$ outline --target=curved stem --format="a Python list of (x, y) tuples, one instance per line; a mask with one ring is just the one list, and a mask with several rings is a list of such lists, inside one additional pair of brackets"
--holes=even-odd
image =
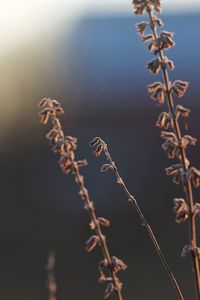
[(147, 221), (140, 208), (135, 198), (129, 191), (125, 183), (119, 173), (118, 169), (109, 152), (107, 145), (103, 140), (102, 142), (104, 146), (104, 152), (108, 161), (109, 162), (116, 177), (117, 181), (117, 183), (121, 185), (124, 191), (128, 198), (128, 201), (132, 204), (133, 204), (142, 222), (142, 224), (145, 228), (150, 238), (163, 265), (176, 290), (177, 293), (180, 300), (184, 300), (184, 298), (180, 288), (177, 281), (168, 264), (163, 253), (155, 236), (151, 227)]
[[(192, 187), (189, 177), (186, 182), (187, 183), (183, 183), (183, 187), (186, 199), (189, 209), (189, 234), (191, 245), (191, 253), (194, 270), (196, 286), (197, 294), (200, 300), (200, 282), (199, 261), (198, 254), (196, 250), (197, 248), (196, 225), (195, 219), (195, 215), (193, 214), (194, 206)], [(182, 163), (184, 171), (186, 173), (188, 169), (185, 148), (182, 147), (181, 142), (182, 137), (179, 123), (176, 117), (176, 114), (174, 108), (174, 102), (172, 94), (170, 90), (170, 84), (168, 70), (164, 67), (162, 67), (163, 79), (165, 84), (166, 90), (167, 99), (169, 110), (172, 116), (174, 132), (179, 142), (180, 155), (180, 159)], [(152, 30), (153, 36), (155, 41), (157, 42), (158, 37), (156, 28), (153, 25)], [(163, 51), (159, 50), (158, 54), (160, 59), (163, 64), (164, 62), (164, 58)], [(148, 12), (151, 23), (153, 24), (153, 18), (151, 9)]]

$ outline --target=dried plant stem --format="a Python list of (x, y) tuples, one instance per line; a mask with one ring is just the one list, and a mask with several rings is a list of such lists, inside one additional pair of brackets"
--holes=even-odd
[(57, 285), (55, 275), (55, 254), (54, 252), (50, 252), (48, 256), (48, 259), (46, 267), (47, 275), (47, 280), (48, 298), (50, 300), (57, 300), (56, 294), (57, 290)]
[[(191, 253), (194, 270), (198, 299), (200, 299), (200, 282), (199, 261), (199, 257), (197, 249), (196, 225), (196, 220), (194, 212), (194, 207), (193, 194), (191, 182), (189, 178), (187, 178), (186, 182), (183, 182), (183, 187), (186, 199), (189, 209), (189, 236), (191, 244)], [(159, 49), (158, 53), (163, 66), (161, 67), (164, 81), (166, 89), (167, 101), (170, 113), (171, 113), (174, 131), (175, 134), (179, 143), (180, 155), (180, 159), (182, 163), (185, 174), (188, 169), (187, 159), (185, 149), (181, 144), (182, 136), (180, 127), (174, 108), (174, 103), (173, 96), (170, 89), (170, 84), (168, 72), (166, 68), (164, 62), (164, 58), (163, 51)], [(156, 27), (152, 27), (152, 31), (155, 42), (157, 42), (158, 38)], [(148, 13), (151, 23), (153, 23), (153, 18), (151, 9)], [(159, 48), (159, 44), (158, 47)]]
[[(179, 299), (184, 300), (182, 293), (177, 281), (168, 264), (161, 249), (157, 240), (150, 226), (142, 212), (135, 197), (130, 193), (124, 181), (120, 175), (117, 167), (111, 156), (106, 143), (101, 139), (101, 138), (97, 137), (91, 142), (91, 146), (93, 147), (93, 141), (97, 142), (99, 144), (97, 145), (102, 145), (102, 150), (103, 150), (109, 165), (106, 164), (102, 166), (102, 171), (110, 170), (112, 170), (114, 173), (116, 177), (117, 183), (121, 186), (125, 193), (129, 202), (134, 205), (135, 208), (141, 220), (143, 225), (147, 231), (150, 238), (163, 265), (166, 270), (168, 275), (172, 282), (176, 290)], [(105, 170), (104, 169), (105, 166)]]
[(49, 98), (45, 98), (41, 100), (39, 105), (41, 109), (40, 114), (42, 124), (47, 124), (50, 119), (53, 127), (47, 134), (46, 136), (52, 147), (53, 152), (60, 154), (59, 164), (62, 171), (66, 174), (73, 173), (75, 180), (79, 187), (79, 194), (84, 202), (84, 207), (87, 211), (90, 217), (90, 228), (96, 233), (86, 241), (86, 251), (91, 252), (98, 244), (101, 249), (103, 256), (103, 260), (100, 261), (99, 266), (100, 277), (98, 282), (107, 284), (104, 294), (104, 298), (107, 299), (115, 291), (118, 300), (123, 300), (122, 293), (122, 284), (118, 278), (117, 273), (127, 268), (127, 265), (121, 260), (115, 256), (111, 256), (105, 236), (102, 232), (101, 226), (109, 227), (110, 221), (101, 217), (97, 217), (94, 206), (94, 204), (89, 195), (89, 193), (85, 185), (84, 178), (80, 173), (80, 168), (87, 165), (87, 160), (76, 160), (75, 155), (75, 151), (77, 148), (77, 139), (70, 136), (65, 136), (60, 122), (56, 114), (63, 114), (64, 112), (59, 102)]
[(118, 278), (113, 268), (111, 256), (108, 247), (106, 240), (106, 238), (103, 234), (100, 227), (97, 216), (96, 215), (93, 203), (90, 198), (88, 191), (85, 186), (83, 176), (80, 175), (79, 168), (78, 164), (75, 161), (73, 164), (74, 169), (73, 171), (75, 178), (75, 179), (78, 185), (82, 196), (85, 200), (88, 209), (87, 209), (91, 219), (95, 226), (95, 232), (96, 234), (99, 238), (99, 244), (101, 248), (104, 259), (106, 259), (108, 263), (108, 265), (115, 289), (116, 294), (118, 300), (123, 300), (120, 283)]

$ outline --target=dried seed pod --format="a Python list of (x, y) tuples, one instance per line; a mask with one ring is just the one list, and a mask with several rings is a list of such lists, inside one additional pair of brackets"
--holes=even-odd
[(176, 94), (179, 98), (180, 97), (184, 96), (184, 95), (186, 91), (189, 86), (189, 82), (177, 80), (176, 82), (175, 80), (172, 86), (172, 89)]
[(64, 152), (64, 148), (65, 144), (64, 140), (60, 140), (56, 142), (52, 148), (52, 150), (54, 153), (58, 153), (57, 152), (61, 154), (65, 153)]
[(40, 110), (39, 115), (41, 118), (40, 120), (42, 124), (46, 125), (48, 123), (50, 115), (50, 109), (47, 107), (46, 107), (41, 111)]
[(161, 67), (161, 62), (159, 58), (155, 58), (157, 59), (154, 59), (151, 61), (147, 63), (147, 67), (152, 73), (156, 74), (160, 71)]
[(154, 83), (147, 86), (148, 93), (152, 94), (153, 93), (159, 88), (160, 88), (164, 85), (160, 82), (154, 82)]
[(196, 169), (198, 168), (192, 167), (188, 170), (188, 178), (191, 179), (193, 186), (196, 187), (196, 188), (200, 186), (200, 170)]
[(195, 203), (193, 212), (195, 216), (196, 218), (196, 216), (200, 217), (200, 203)]
[(176, 198), (172, 201), (174, 201), (174, 206), (173, 211), (174, 211), (176, 215), (176, 220), (175, 218), (176, 223), (180, 224), (181, 223), (186, 221), (189, 217), (189, 210), (188, 206), (186, 202), (183, 198)]
[(165, 92), (163, 88), (158, 88), (151, 96), (151, 97), (155, 102), (156, 100), (159, 104), (163, 104), (164, 102), (165, 96)]
[(197, 139), (192, 137), (189, 135), (184, 135), (182, 138), (182, 145), (184, 148), (189, 144), (195, 146), (197, 142)]
[(110, 221), (107, 219), (102, 217), (98, 217), (98, 221), (102, 226), (109, 227), (110, 225)]
[(141, 35), (142, 36), (143, 35), (148, 24), (149, 23), (142, 21), (144, 22), (141, 22), (137, 24), (136, 25), (136, 29), (137, 33)]
[(116, 272), (117, 272), (127, 269), (128, 266), (120, 259), (114, 256), (113, 255), (111, 262), (112, 260), (112, 265), (115, 273)]
[(174, 34), (175, 33), (164, 31), (162, 33), (161, 31), (159, 38), (157, 40), (159, 46), (159, 50), (166, 50), (170, 48), (175, 46), (175, 42), (172, 39), (172, 38)]
[(161, 11), (161, 0), (151, 0), (149, 1), (152, 6), (153, 4), (153, 6), (155, 10), (156, 11), (160, 13)]
[(141, 37), (143, 41), (143, 42), (152, 41), (153, 37), (153, 35), (151, 34), (147, 35), (144, 35)]
[(99, 241), (99, 237), (96, 235), (94, 235), (90, 237), (86, 242), (86, 250), (87, 252), (91, 252), (95, 247)]
[(168, 60), (170, 59), (166, 56), (164, 56), (163, 60), (166, 65), (168, 65), (171, 70), (173, 70), (175, 68), (174, 63), (172, 60)]

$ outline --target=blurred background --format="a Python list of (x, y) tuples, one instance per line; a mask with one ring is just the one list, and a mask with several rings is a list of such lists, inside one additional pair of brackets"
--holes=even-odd
[[(0, 145), (0, 180), (1, 184), (0, 195), (1, 202), (0, 217), (0, 300), (47, 300), (45, 267), (49, 251), (53, 249), (56, 253), (56, 273), (58, 284), (58, 300), (103, 300), (104, 287), (97, 283), (98, 275), (97, 264), (101, 257), (99, 249), (89, 254), (85, 253), (84, 244), (91, 234), (88, 224), (89, 220), (77, 193), (78, 189), (71, 175), (66, 176), (61, 173), (57, 164), (58, 157), (51, 152), (45, 135), (50, 128), (39, 124), (37, 104), (40, 99), (47, 96), (61, 101), (66, 114), (61, 120), (66, 134), (78, 137), (79, 143), (77, 154), (79, 159), (86, 158), (90, 165), (83, 169), (87, 186), (96, 205), (97, 215), (110, 218), (111, 226), (106, 231), (112, 254), (126, 261), (129, 267), (121, 276), (124, 286), (124, 299), (155, 299), (177, 299), (175, 292), (134, 209), (129, 205), (120, 187), (116, 184), (112, 173), (100, 174), (100, 168), (104, 161), (103, 157), (96, 160), (88, 145), (93, 136), (100, 136), (108, 143), (113, 157), (130, 190), (135, 196), (156, 234), (170, 265), (178, 279), (187, 299), (195, 299), (191, 262), (189, 257), (183, 259), (180, 255), (183, 246), (188, 243), (187, 224), (175, 225), (172, 198), (182, 196), (182, 191), (171, 183), (171, 178), (165, 177), (164, 168), (169, 164), (161, 149), (160, 130), (154, 127), (158, 114), (164, 109), (155, 105), (146, 92), (146, 85), (158, 80), (147, 71), (145, 64), (152, 56), (135, 32), (135, 25), (142, 18), (133, 16), (131, 3), (120, 0), (111, 1), (99, 0), (20, 0), (6, 1), (2, 0), (0, 8), (0, 34), (1, 38), (0, 57)], [(189, 130), (194, 137), (200, 137), (199, 125), (200, 107), (199, 101), (200, 47), (199, 39), (200, 17), (200, 1), (163, 0), (163, 19), (166, 30), (175, 32), (175, 40), (178, 45), (167, 53), (175, 63), (176, 69), (171, 75), (172, 80), (177, 79), (190, 81), (191, 85), (185, 97), (177, 102), (193, 110), (189, 120)], [(199, 168), (199, 158), (200, 144), (188, 151), (192, 161)], [(195, 198), (198, 202), (199, 194), (196, 190)]]

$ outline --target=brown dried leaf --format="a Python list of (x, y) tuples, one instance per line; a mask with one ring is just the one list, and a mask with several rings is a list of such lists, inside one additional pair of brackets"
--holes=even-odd
[(189, 82), (177, 80), (175, 81), (174, 82), (172, 86), (172, 89), (176, 94), (179, 98), (180, 97), (184, 96), (184, 95), (186, 91), (189, 86)]

